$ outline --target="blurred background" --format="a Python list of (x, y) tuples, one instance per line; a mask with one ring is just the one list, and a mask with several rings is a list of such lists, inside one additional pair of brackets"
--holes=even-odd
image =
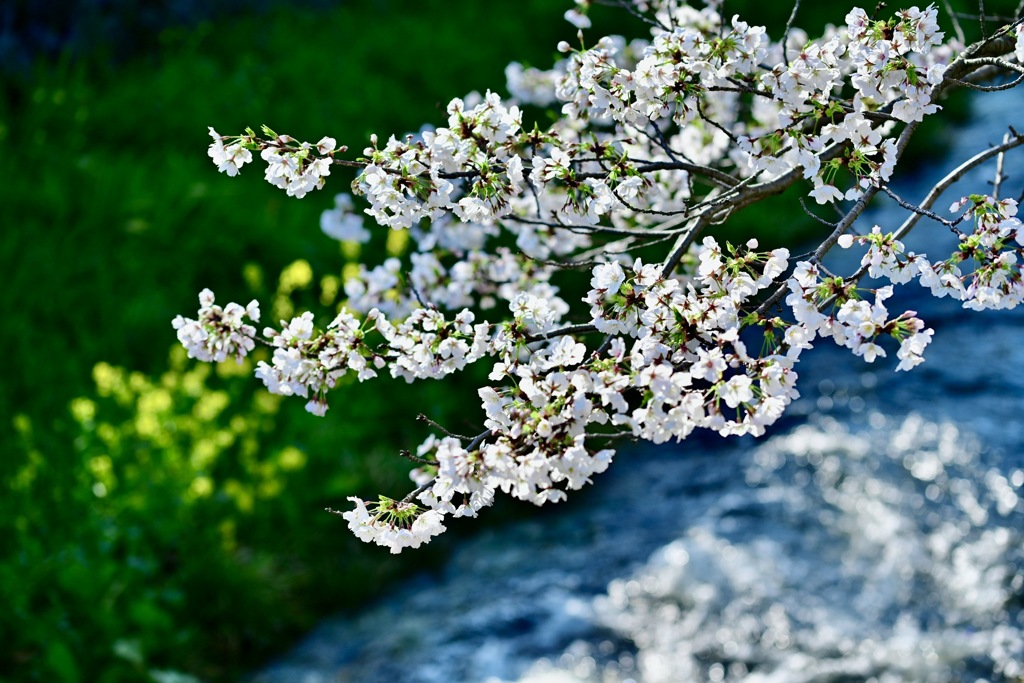
[[(310, 307), (328, 320), (336, 308), (346, 266), (402, 253), (408, 246), (381, 231), (361, 253), (344, 250), (318, 230), (319, 216), (352, 178), (336, 171), (325, 190), (297, 202), (267, 184), (256, 166), (245, 167), (238, 179), (220, 177), (206, 155), (208, 125), (228, 135), (265, 124), (304, 140), (329, 135), (359, 151), (371, 132), (401, 134), (444, 121), (444, 104), (473, 90), (504, 89), (503, 67), (512, 59), (546, 69), (556, 57), (554, 45), (576, 33), (560, 16), (571, 4), (549, 0), (455, 4), (441, 0), (281, 1), (7, 0), (0, 9), (0, 206), (5, 214), (0, 242), (0, 313), (11, 362), (0, 391), (0, 680), (58, 682), (230, 680), (267, 662), (326, 614), (359, 606), (408, 573), (436, 566), (471, 530), (528, 513), (524, 506), (504, 506), (420, 551), (395, 558), (351, 538), (342, 521), (321, 511), (352, 494), (405, 493), (409, 464), (396, 455), (427, 434), (413, 418), (419, 411), (458, 430), (478, 421), (475, 388), (479, 372), (444, 383), (374, 383), (342, 387), (326, 420), (305, 414), (302, 403), (268, 395), (251, 376), (252, 363), (211, 366), (187, 361), (170, 325), (173, 315), (194, 313), (200, 288), (210, 287), (221, 302), (260, 299), (267, 321)], [(769, 26), (777, 38), (790, 7), (743, 1), (725, 9)], [(841, 21), (848, 3), (840, 7), (804, 7), (799, 24), (814, 33), (828, 20)], [(602, 8), (589, 35), (641, 30)], [(807, 220), (798, 210), (789, 217), (775, 213), (788, 228), (772, 240), (794, 241)]]
[[(206, 155), (209, 125), (228, 135), (265, 123), (304, 140), (330, 134), (359, 152), (372, 132), (402, 134), (442, 120), (450, 98), (504, 84), (503, 69), (511, 57), (548, 65), (556, 42), (568, 32), (555, 3), (538, 0), (503, 6), (468, 2), (456, 12), (445, 2), (168, 2), (27, 0), (0, 8), (2, 197), (5, 216), (0, 261), (6, 280), (0, 299), (13, 367), (0, 385), (3, 449), (0, 464), (0, 680), (76, 681), (148, 681), (150, 670), (187, 672), (204, 680), (224, 680), (267, 659), (321, 615), (370, 598), (396, 576), (436, 561), (439, 548), (394, 559), (354, 540), (342, 520), (322, 512), (325, 506), (344, 507), (345, 495), (406, 491), (408, 464), (396, 455), (426, 435), (413, 418), (421, 410), (443, 420), (459, 409), (452, 397), (475, 397), (469, 386), (388, 384), (346, 387), (326, 420), (311, 418), (300, 404), (267, 394), (252, 377), (252, 364), (212, 366), (187, 361), (169, 324), (174, 314), (194, 314), (199, 289), (213, 288), (220, 301), (259, 299), (270, 322), (306, 306), (329, 318), (337, 303), (343, 266), (359, 258), (319, 232), (319, 216), (352, 178), (337, 172), (329, 189), (298, 202), (269, 186), (255, 167), (233, 180), (220, 176)], [(383, 230), (361, 257), (378, 262), (390, 246)]]

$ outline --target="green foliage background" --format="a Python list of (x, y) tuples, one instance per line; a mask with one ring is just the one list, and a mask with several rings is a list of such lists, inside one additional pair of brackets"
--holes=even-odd
[[(436, 564), (451, 538), (397, 559), (355, 541), (339, 519), (321, 511), (350, 495), (405, 491), (408, 465), (395, 454), (426, 434), (412, 418), (421, 411), (458, 429), (476, 420), (472, 380), (414, 385), (384, 381), (340, 389), (325, 420), (308, 416), (299, 401), (283, 401), (260, 390), (249, 365), (197, 366), (175, 345), (171, 317), (195, 311), (197, 291), (210, 286), (221, 301), (259, 299), (271, 321), (308, 306), (328, 317), (335, 308), (344, 264), (355, 258), (318, 231), (319, 215), (348, 181), (336, 171), (327, 190), (297, 202), (265, 183), (254, 164), (235, 179), (219, 176), (205, 154), (208, 124), (227, 134), (264, 123), (304, 140), (331, 134), (358, 151), (372, 132), (401, 134), (444, 119), (444, 103), (470, 90), (504, 89), (503, 67), (511, 58), (546, 68), (555, 57), (554, 44), (576, 33), (560, 16), (570, 3), (536, 0), (501, 3), (377, 0), (316, 9), (281, 6), (267, 12), (226, 16), (134, 37), (137, 50), (123, 55), (111, 44), (54, 58), (39, 57), (31, 69), (4, 73), (0, 85), (0, 201), (5, 219), (0, 246), (0, 310), (9, 362), (0, 391), (0, 681), (89, 682), (223, 680), (259, 665), (322, 615), (366, 601), (404, 573)], [(767, 23), (777, 36), (790, 7), (737, 1), (731, 10)], [(846, 12), (847, 4), (806, 8), (803, 24), (814, 30)], [(807, 220), (793, 213), (768, 228), (772, 239), (789, 240)], [(372, 262), (403, 247), (382, 232), (362, 255)], [(592, 36), (625, 30), (620, 15), (600, 10)], [(742, 229), (764, 222), (751, 215)]]
[[(321, 512), (326, 505), (343, 506), (346, 495), (405, 490), (407, 465), (395, 452), (425, 435), (412, 418), (419, 412), (452, 419), (452, 386), (389, 383), (345, 389), (324, 421), (305, 414), (300, 402), (283, 402), (259, 389), (248, 366), (197, 366), (176, 350), (170, 318), (196, 309), (196, 292), (208, 285), (223, 301), (260, 299), (270, 320), (290, 315), (295, 305), (332, 311), (345, 256), (318, 228), (319, 213), (332, 205), (332, 190), (295, 202), (266, 184), (254, 166), (232, 181), (218, 174), (205, 154), (208, 124), (227, 134), (261, 122), (306, 139), (331, 134), (358, 150), (372, 131), (403, 133), (442, 119), (444, 102), (472, 90), (501, 85), (509, 54), (546, 64), (564, 30), (546, 1), (516, 4), (523, 21), (509, 22), (474, 2), (454, 12), (444, 3), (363, 2), (326, 10), (279, 9), (160, 31), (147, 49), (110, 64), (109, 52), (38, 62), (31, 74), (9, 74), (0, 116), (4, 171), (0, 202), (7, 218), (0, 250), (6, 282), (0, 295), (11, 367), (0, 392), (4, 420), (0, 533), (0, 679), (74, 682), (150, 680), (174, 670), (215, 681), (257, 665), (324, 614), (367, 599), (397, 575), (432, 562), (438, 551), (393, 559), (352, 539), (340, 519)], [(378, 260), (386, 249), (384, 234), (371, 246)], [(344, 176), (331, 178), (335, 191), (347, 189)]]

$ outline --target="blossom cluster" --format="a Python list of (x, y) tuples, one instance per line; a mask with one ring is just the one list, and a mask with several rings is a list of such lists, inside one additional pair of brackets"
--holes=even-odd
[(245, 164), (252, 161), (251, 151), (240, 141), (225, 145), (222, 137), (210, 126), (209, 132), (214, 141), (208, 149), (208, 154), (217, 166), (219, 171), (223, 172), (232, 177), (238, 174), (241, 167)]
[(430, 510), (423, 510), (413, 503), (397, 501), (381, 496), (376, 503), (369, 503), (353, 496), (348, 499), (355, 504), (355, 509), (341, 514), (349, 523), (349, 527), (357, 538), (365, 542), (372, 542), (390, 549), (392, 553), (396, 554), (406, 547), (416, 548), (445, 530), (440, 513)]
[(273, 185), (285, 190), (289, 196), (301, 198), (311, 191), (323, 187), (332, 165), (331, 159), (337, 145), (335, 138), (323, 137), (315, 146), (305, 142), (301, 143), (296, 150), (288, 145), (296, 141), (289, 136), (282, 135), (262, 149), (261, 157), (266, 164), (265, 179)]
[(1012, 199), (998, 200), (988, 195), (970, 195), (951, 204), (950, 213), (964, 212), (960, 218), (972, 218), (976, 227), (970, 234), (957, 230), (958, 242), (956, 251), (945, 260), (932, 262), (924, 255), (911, 252), (891, 233), (882, 233), (880, 226), (875, 226), (870, 234), (859, 237), (844, 235), (838, 243), (846, 249), (858, 242), (869, 247), (861, 262), (871, 277), (887, 279), (895, 284), (902, 284), (916, 279), (936, 297), (949, 297), (962, 301), (965, 308), (976, 310), (1014, 308), (1024, 300), (1024, 277), (1021, 270), (1021, 260), (1024, 255), (1024, 229), (1017, 215), (1017, 202)]
[[(257, 334), (258, 305), (217, 307), (205, 289), (197, 319), (175, 318), (179, 339), (193, 357), (210, 362), (243, 357), (262, 342), (270, 350), (255, 370), (270, 392), (304, 397), (309, 412), (324, 416), (330, 391), (349, 373), (364, 382), (384, 373), (409, 382), (446, 377), (476, 362), (489, 363), (488, 385), (478, 390), (484, 430), (474, 438), (432, 435), (416, 449), (415, 490), (402, 500), (362, 501), (343, 515), (358, 538), (401, 552), (443, 532), (445, 517), (476, 516), (499, 492), (537, 504), (560, 501), (610, 467), (613, 439), (682, 440), (699, 428), (727, 435), (762, 435), (797, 397), (797, 362), (820, 339), (830, 340), (869, 363), (895, 352), (898, 371), (918, 366), (934, 334), (913, 310), (890, 314), (896, 287), (916, 280), (937, 296), (953, 296), (969, 308), (1013, 308), (1024, 294), (1020, 265), (1024, 236), (1014, 200), (972, 194), (955, 203), (949, 221), (928, 211), (934, 198), (911, 210), (954, 231), (959, 245), (949, 259), (933, 261), (904, 247), (905, 230), (859, 234), (854, 224), (876, 192), (884, 191), (918, 122), (938, 111), (941, 93), (983, 72), (1019, 73), (1024, 59), (1024, 22), (1003, 26), (974, 47), (944, 38), (936, 6), (912, 7), (879, 19), (858, 8), (816, 40), (794, 26), (774, 41), (764, 28), (720, 15), (717, 1), (698, 9), (676, 0), (635, 0), (627, 4), (652, 27), (648, 37), (606, 36), (584, 44), (592, 2), (578, 0), (564, 17), (581, 31), (579, 48), (559, 43), (560, 60), (548, 71), (512, 63), (506, 71), (511, 99), (476, 92), (448, 103), (444, 125), (381, 141), (375, 134), (355, 160), (339, 158), (348, 149), (327, 136), (314, 145), (265, 129), (225, 138), (212, 130), (209, 153), (219, 170), (233, 176), (259, 152), (268, 181), (297, 198), (324, 187), (336, 164), (357, 168), (350, 194), (339, 194), (321, 219), (322, 232), (351, 246), (388, 239), (389, 258), (346, 266), (345, 301), (325, 327), (308, 311)], [(734, 247), (716, 231), (732, 215), (790, 187), (839, 212), (814, 251), (795, 259), (785, 247), (762, 249), (754, 238)], [(834, 244), (865, 249), (859, 271), (845, 277), (829, 272), (824, 258)], [(527, 107), (555, 107), (560, 113), (548, 128), (523, 124)], [(390, 245), (405, 230), (412, 248), (401, 253)], [(1000, 151), (1024, 144), (1012, 127)], [(860, 284), (863, 276), (889, 281), (884, 287)], [(971, 57), (998, 46), (1002, 56)]]
[(629, 276), (615, 263), (596, 267), (587, 298), (597, 328), (610, 334), (622, 334), (634, 339), (628, 355), (628, 377), (642, 398), (641, 405), (628, 412), (619, 412), (611, 417), (613, 424), (627, 426), (633, 435), (658, 443), (674, 438), (680, 441), (697, 427), (710, 428), (722, 434), (760, 434), (779, 417), (787, 404), (797, 397), (792, 357), (785, 355), (783, 345), (761, 344), (760, 353), (748, 351), (748, 340), (773, 338), (774, 332), (755, 329), (767, 322), (743, 313), (743, 307), (787, 270), (789, 254), (785, 248), (759, 254), (756, 239), (739, 249), (721, 248), (712, 237), (704, 238), (696, 274), (687, 281), (661, 275), (659, 265), (636, 261)]
[[(908, 370), (923, 362), (923, 350), (930, 342), (934, 330), (924, 328), (924, 322), (912, 311), (907, 311), (891, 320), (884, 302), (894, 294), (891, 286), (876, 289), (874, 303), (857, 298), (857, 290), (838, 277), (822, 278), (819, 269), (805, 262), (798, 265), (793, 278), (789, 281), (790, 293), (786, 301), (793, 309), (800, 326), (787, 331), (804, 340), (818, 336), (831, 336), (837, 344), (846, 347), (869, 363), (888, 354), (880, 342), (886, 335), (901, 343), (896, 355), (900, 360), (896, 370)], [(832, 311), (828, 316), (820, 310), (823, 305), (831, 307)]]
[(216, 306), (214, 293), (205, 288), (199, 295), (200, 308), (196, 319), (187, 319), (179, 315), (174, 318), (172, 325), (177, 331), (177, 338), (186, 350), (189, 357), (208, 362), (221, 362), (232, 356), (240, 363), (255, 346), (255, 327), (244, 322), (246, 317), (255, 322), (259, 322), (260, 312), (258, 301), (253, 300), (245, 308), (236, 303), (230, 303), (225, 307)]
[[(315, 332), (312, 313), (307, 312), (289, 322), (281, 321), (282, 329), (266, 328), (263, 334), (274, 348), (271, 364), (260, 360), (255, 373), (272, 393), (310, 397), (306, 410), (323, 417), (327, 409), (326, 393), (345, 375), (352, 371), (360, 382), (377, 377), (377, 370), (388, 366), (391, 376), (411, 380), (443, 377), (459, 370), (483, 356), (487, 350), (489, 325), (484, 322), (473, 327), (474, 313), (465, 309), (450, 321), (434, 308), (420, 308), (396, 325), (374, 308), (360, 321), (346, 308), (319, 335)], [(369, 330), (376, 331), (383, 340), (371, 346), (365, 337)]]
[(266, 163), (265, 178), (270, 184), (285, 190), (289, 196), (301, 198), (311, 191), (322, 188), (330, 171), (334, 154), (348, 148), (338, 148), (335, 138), (325, 137), (314, 145), (307, 142), (299, 143), (289, 135), (278, 135), (265, 126), (262, 131), (270, 138), (263, 140), (249, 129), (241, 136), (221, 136), (211, 126), (208, 131), (214, 141), (209, 147), (208, 154), (220, 171), (232, 176), (237, 175), (244, 164), (252, 161), (252, 150), (260, 150), (261, 159)]
[[(521, 131), (522, 113), (516, 105), (506, 106), (496, 94), (488, 92), (483, 101), (471, 108), (458, 98), (448, 105), (449, 127), (423, 132), (419, 141), (391, 139), (380, 149), (376, 137), (372, 138), (373, 146), (364, 150), (368, 163), (352, 186), (371, 203), (367, 211), (379, 224), (397, 229), (408, 228), (423, 219), (434, 220), (450, 212), (466, 222), (483, 222), (507, 214), (511, 209), (509, 200), (520, 192), (523, 176), (522, 159), (513, 153)], [(460, 192), (442, 174), (462, 171), (472, 167), (478, 171), (469, 187)], [(463, 195), (457, 199), (453, 193)]]

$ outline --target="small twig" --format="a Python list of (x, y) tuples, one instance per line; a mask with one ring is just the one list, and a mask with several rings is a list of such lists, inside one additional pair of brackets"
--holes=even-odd
[(628, 209), (637, 214), (642, 214), (664, 216), (675, 216), (680, 214), (682, 212), (676, 210), (666, 211), (651, 209), (644, 209), (633, 205), (620, 195), (617, 188), (612, 188), (609, 184), (609, 188), (614, 196)]
[(844, 200), (840, 200), (831, 204), (831, 206), (837, 217), (837, 221), (834, 225), (838, 224), (838, 220), (842, 220), (845, 214), (839, 202)]
[(738, 139), (736, 135), (722, 126), (717, 122), (708, 117), (703, 107), (702, 100), (697, 100), (697, 111), (700, 118), (712, 126), (725, 134), (730, 141), (734, 144), (738, 144)]
[[(683, 170), (706, 177), (710, 180), (716, 181), (715, 184), (725, 187), (731, 187), (736, 185), (740, 182), (731, 175), (714, 168), (684, 161), (659, 161), (629, 160), (638, 165), (635, 170), (642, 174), (660, 170)], [(607, 177), (607, 173), (580, 173), (575, 176), (578, 181), (590, 178), (597, 179), (603, 179)]]
[(966, 45), (966, 40), (964, 32), (954, 11), (948, 0), (943, 0), (945, 9), (951, 20), (958, 40), (961, 45)]
[[(848, 277), (844, 279), (844, 283), (851, 283), (855, 284), (866, 275), (869, 269), (869, 264), (863, 264), (852, 274)], [(830, 298), (822, 302), (822, 304), (819, 308), (819, 310), (823, 310), (835, 299), (830, 297)]]
[(701, 215), (696, 219), (686, 232), (680, 234), (662, 268), (661, 277), (669, 277), (683, 256), (703, 230), (712, 220), (713, 214), (709, 212)]
[(475, 437), (466, 448), (467, 452), (471, 453), (479, 448), (493, 433), (489, 430), (485, 430)]
[(818, 261), (817, 266), (820, 271), (829, 277), (834, 278), (839, 277), (822, 263)]
[(805, 198), (799, 198), (799, 202), (805, 213), (814, 220), (834, 230), (837, 225), (837, 222), (830, 222), (814, 213), (806, 206)]
[[(598, 257), (604, 254), (612, 254), (625, 253), (632, 249), (634, 244), (638, 238), (634, 236), (630, 236), (621, 239), (601, 244), (583, 252), (577, 253), (574, 257), (581, 262), (589, 262)], [(671, 239), (670, 235), (665, 237), (660, 237), (659, 241)], [(665, 222), (671, 224), (673, 219)], [(617, 249), (620, 251), (614, 251), (611, 249)]]
[(664, 232), (652, 230), (619, 228), (597, 225), (590, 226), (586, 225), (571, 225), (530, 219), (509, 214), (502, 219), (528, 224), (537, 225), (586, 234), (630, 235), (639, 236), (653, 236), (674, 235), (679, 231)]
[(863, 111), (858, 113), (853, 106), (843, 103), (837, 100), (829, 100), (836, 102), (847, 114), (856, 113), (861, 117), (870, 121), (889, 122), (893, 122), (902, 123), (902, 120), (888, 113), (897, 101), (903, 101), (904, 97), (887, 105), (884, 108), (874, 112)]
[[(799, 261), (805, 260), (813, 256), (813, 251), (809, 251), (796, 255), (792, 255), (790, 260), (798, 262)], [(851, 229), (849, 232), (857, 233), (856, 231)]]
[(414, 463), (424, 465), (435, 465), (438, 464), (434, 461), (428, 460), (414, 455), (409, 451), (404, 449), (399, 451), (399, 455), (404, 458)]
[(626, 0), (620, 0), (617, 2), (611, 2), (607, 0), (596, 0), (595, 4), (598, 4), (611, 7), (617, 7), (625, 10), (631, 15), (646, 24), (667, 31), (671, 31), (671, 27), (665, 25), (654, 19), (648, 17), (634, 8), (632, 1)]
[(784, 61), (787, 67), (789, 67), (788, 52), (788, 40), (791, 29), (799, 8), (801, 0), (795, 0), (794, 4), (785, 26), (782, 42), (782, 46)]
[(879, 190), (878, 186), (872, 185), (865, 191), (832, 232), (815, 251), (812, 257), (812, 261), (819, 263), (832, 247), (837, 243), (839, 239), (863, 212)]
[[(809, 260), (812, 264), (820, 265), (822, 259), (866, 208), (880, 188), (871, 185), (837, 225), (833, 231), (814, 252)], [(756, 310), (755, 315), (762, 317), (782, 300), (783, 296), (790, 290), (788, 284), (784, 281), (775, 290)]]
[(420, 413), (417, 417), (417, 420), (424, 422), (439, 430), (447, 436), (467, 441), (472, 439), (472, 437), (457, 434), (450, 431), (424, 414)]
[(368, 164), (368, 162), (362, 162), (335, 158), (331, 160), (333, 164), (347, 167), (358, 168), (365, 168)]
[(651, 121), (651, 127), (656, 131), (657, 135), (652, 135), (646, 130), (640, 130), (641, 134), (659, 146), (673, 162), (680, 162), (679, 155), (676, 151), (672, 149), (666, 138), (663, 130), (658, 126), (656, 122)]
[[(736, 86), (731, 88), (727, 86), (708, 86), (706, 89), (710, 91), (737, 92), (760, 96), (766, 99), (775, 100), (776, 96), (771, 91), (761, 90), (751, 86), (731, 76), (727, 76), (726, 80)], [(771, 70), (769, 66), (765, 70)]]
[(953, 221), (945, 219), (931, 211), (913, 204), (905, 200), (886, 185), (882, 185), (880, 189), (896, 202), (900, 207), (912, 212), (921, 216), (930, 218), (935, 221), (950, 228), (954, 228), (959, 221)]
[[(1015, 18), (1001, 15), (988, 15), (986, 18), (991, 21), (995, 21), (999, 23), (1006, 23), (1014, 20)], [(982, 17), (977, 14), (973, 14), (965, 12), (956, 12), (956, 16), (961, 19), (978, 20)]]
[[(679, 238), (677, 233), (677, 236), (670, 236), (662, 238), (658, 238), (655, 240), (648, 240), (638, 247), (641, 249), (647, 249), (669, 241), (674, 237), (678, 240)], [(624, 251), (607, 251), (606, 254), (625, 254), (628, 250)]]
[[(572, 261), (559, 261), (551, 259), (537, 260), (540, 264), (563, 270), (591, 269), (604, 261), (597, 261), (592, 259), (588, 260)], [(605, 250), (600, 253), (608, 253)]]
[(411, 503), (417, 496), (431, 488), (434, 484), (434, 480), (431, 481), (419, 486), (404, 497), (400, 502), (403, 503)]
[[(1005, 150), (999, 152), (997, 158), (995, 178), (993, 182), (992, 198), (997, 200), (999, 193), (1001, 184), (1003, 180), (1003, 170), (1004, 166)], [(1010, 133), (1008, 132), (1004, 134), (1003, 140), (1003, 144), (1005, 144), (1009, 141)]]
[(998, 67), (991, 65), (979, 68), (971, 73), (966, 77), (960, 80), (973, 84), (986, 82), (994, 79), (1001, 74), (1002, 70)]
[(949, 79), (948, 82), (962, 86), (974, 91), (985, 92), (992, 92), (1008, 90), (1016, 87), (1024, 81), (1024, 74), (1023, 74), (1011, 82), (999, 85), (989, 86), (980, 85), (970, 82), (958, 79)]
[(530, 335), (526, 337), (526, 344), (549, 340), (556, 337), (572, 334), (586, 334), (598, 331), (594, 324), (582, 324), (570, 325), (547, 332), (534, 335)]
[[(934, 186), (919, 206), (924, 209), (930, 209), (942, 193), (971, 170), (994, 156), (1024, 144), (1024, 135), (1020, 135), (1011, 129), (1014, 138), (1004, 144), (985, 150), (966, 161), (948, 174)], [(907, 219), (895, 233), (895, 239), (902, 239), (916, 224), (921, 219), (921, 214), (915, 212)]]
[(587, 436), (592, 439), (613, 440), (624, 438), (630, 438), (633, 440), (637, 440), (641, 437), (636, 436), (632, 431), (619, 431), (621, 432), (603, 433), (596, 433)]
[(616, 335), (608, 334), (604, 339), (601, 345), (596, 349), (594, 353), (599, 357), (605, 352), (610, 345), (612, 341)]
[(436, 308), (436, 307), (429, 305), (425, 302), (417, 288), (413, 283), (411, 273), (407, 272), (404, 274), (407, 280), (409, 289), (413, 294), (415, 298), (422, 308)]

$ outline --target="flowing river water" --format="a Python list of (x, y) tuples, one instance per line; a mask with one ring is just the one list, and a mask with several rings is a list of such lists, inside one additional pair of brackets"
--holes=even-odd
[[(461, 545), (438, 575), (417, 578), (361, 612), (327, 620), (284, 657), (249, 679), (253, 683), (413, 683), (508, 682), (681, 683), (696, 681), (760, 683), (1024, 681), (1024, 378), (1024, 317), (1017, 311), (976, 314), (910, 285), (897, 289), (889, 310), (916, 309), (936, 333), (923, 366), (897, 375), (887, 358), (870, 365), (822, 340), (799, 363), (801, 397), (771, 437), (760, 440), (694, 436), (679, 445), (627, 447), (593, 488), (551, 515), (484, 531)], [(907, 199), (920, 199), (934, 179), (1001, 137), (1007, 123), (1020, 122), (1024, 93), (1012, 91), (977, 98), (971, 123), (956, 132), (949, 158), (899, 186)], [(882, 207), (857, 225), (863, 231), (878, 223), (890, 230), (905, 217), (896, 207)], [(1015, 196), (1024, 177), (1024, 152), (1007, 155), (1008, 190)], [(942, 227), (921, 224), (908, 246), (922, 252)], [(985, 192), (994, 170), (969, 174), (963, 192)], [(958, 194), (953, 190), (936, 205), (941, 213)], [(833, 265), (840, 272), (851, 272), (841, 256)]]

